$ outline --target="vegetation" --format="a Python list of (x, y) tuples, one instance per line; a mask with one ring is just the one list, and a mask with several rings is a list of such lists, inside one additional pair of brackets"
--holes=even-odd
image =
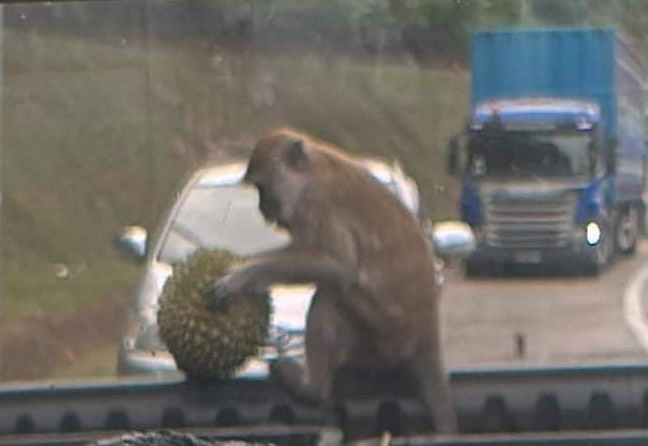
[[(427, 70), (400, 64), (357, 61), (344, 55), (324, 58), (313, 54), (267, 55), (253, 54), (244, 58), (228, 51), (214, 55), (162, 45), (152, 47), (117, 47), (86, 39), (47, 37), (15, 30), (6, 36), (3, 190), (3, 375), (5, 379), (32, 378), (63, 375), (89, 369), (78, 364), (85, 353), (105, 349), (92, 335), (80, 331), (79, 319), (116, 307), (112, 333), (97, 327), (114, 350), (139, 268), (118, 255), (111, 243), (121, 226), (138, 222), (153, 228), (187, 170), (208, 160), (246, 155), (254, 138), (264, 130), (281, 125), (294, 125), (358, 152), (398, 157), (426, 188), (428, 201), (433, 206), (444, 189), (443, 150), (446, 138), (457, 129), (464, 111), (467, 76), (462, 72)], [(104, 357), (103, 375), (114, 366), (114, 355)], [(47, 332), (29, 328), (36, 324), (58, 328)], [(31, 346), (28, 358), (15, 345)], [(88, 345), (75, 344), (85, 337), (94, 341)], [(92, 372), (96, 373), (96, 356), (91, 356)], [(445, 213), (452, 213), (452, 207), (444, 204)], [(71, 337), (59, 330), (76, 332)]]

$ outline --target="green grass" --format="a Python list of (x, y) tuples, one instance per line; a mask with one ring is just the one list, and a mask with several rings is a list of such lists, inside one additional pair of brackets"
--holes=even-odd
[[(49, 37), (8, 31), (5, 37), (5, 60), (2, 170), (3, 190), (2, 223), (2, 315), (4, 334), (10, 333), (35, 314), (74, 314), (129, 298), (140, 268), (118, 256), (111, 244), (120, 227), (137, 222), (151, 227), (159, 218), (186, 170), (209, 159), (247, 153), (257, 135), (270, 128), (283, 125), (298, 127), (354, 151), (398, 158), (418, 181), (432, 218), (453, 217), (454, 205), (448, 194), (451, 184), (444, 172), (445, 141), (462, 126), (466, 105), (468, 79), (466, 73), (423, 69), (395, 61), (379, 64), (340, 57), (327, 59), (314, 55), (254, 55), (206, 54), (157, 46), (150, 49), (104, 45), (99, 42)], [(80, 373), (103, 374), (113, 367), (102, 352), (114, 350), (114, 339), (78, 351), (74, 365), (62, 362), (55, 376)], [(67, 279), (56, 278), (54, 272), (58, 263), (67, 265), (71, 273)]]
[[(139, 276), (139, 269), (121, 259), (104, 258), (88, 263), (71, 263), (66, 265), (70, 276), (63, 278), (57, 277), (58, 264), (45, 262), (33, 262), (33, 266), (27, 271), (17, 271), (14, 263), (6, 261), (4, 272), (5, 277), (3, 310), (5, 317), (3, 328), (3, 333), (10, 333), (20, 328), (23, 320), (34, 314), (55, 314), (58, 319), (72, 316), (81, 308), (89, 308), (100, 304), (111, 305), (117, 300), (124, 300), (125, 296), (129, 296), (133, 285)], [(120, 321), (115, 321), (115, 325), (121, 325)]]

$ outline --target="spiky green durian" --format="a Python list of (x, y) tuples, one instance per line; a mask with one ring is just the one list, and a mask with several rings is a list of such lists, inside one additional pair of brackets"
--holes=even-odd
[(185, 262), (174, 267), (173, 275), (165, 284), (159, 305), (158, 322), (160, 336), (174, 358), (179, 368), (186, 373), (188, 378), (199, 379), (222, 379), (230, 377), (253, 355), (257, 354), (267, 338), (271, 311), (270, 299), (268, 295), (255, 297), (243, 296), (213, 311), (207, 310), (203, 295), (207, 287), (224, 274), (226, 270), (241, 259), (223, 251), (199, 250), (187, 258)]

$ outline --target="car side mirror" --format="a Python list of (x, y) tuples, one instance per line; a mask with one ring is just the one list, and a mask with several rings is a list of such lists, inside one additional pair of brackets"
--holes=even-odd
[(148, 235), (146, 229), (140, 226), (134, 225), (132, 226), (128, 226), (122, 229), (122, 230), (116, 238), (116, 244), (119, 249), (139, 261), (143, 261), (146, 257), (147, 249), (147, 241)]
[(445, 221), (432, 224), (431, 234), (432, 244), (437, 255), (441, 258), (447, 260), (451, 258), (464, 258), (473, 252), (476, 246), (476, 238), (470, 226), (466, 223), (459, 221)]

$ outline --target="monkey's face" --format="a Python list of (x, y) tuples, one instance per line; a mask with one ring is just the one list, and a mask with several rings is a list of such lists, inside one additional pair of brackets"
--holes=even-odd
[(258, 145), (250, 160), (245, 177), (245, 181), (255, 186), (259, 194), (259, 208), (266, 221), (277, 224), (289, 230), (294, 221), (302, 196), (308, 182), (307, 169), (308, 160), (301, 140), (296, 141), (291, 140), (269, 147)]
[(267, 222), (276, 222), (281, 225), (280, 220), (284, 220), (281, 217), (281, 203), (279, 199), (275, 197), (276, 193), (272, 191), (271, 186), (259, 184), (256, 185), (259, 195), (259, 208)]

